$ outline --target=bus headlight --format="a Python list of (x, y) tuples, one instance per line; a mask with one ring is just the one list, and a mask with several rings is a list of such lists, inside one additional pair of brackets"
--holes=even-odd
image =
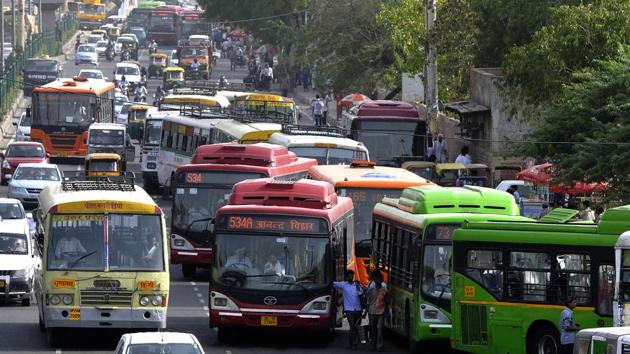
[(60, 301), (61, 303), (61, 298), (57, 295), (51, 295), (50, 294), (49, 299), (50, 304), (55, 305), (59, 305)]
[(218, 292), (212, 291), (210, 295), (211, 300), (210, 301), (210, 305), (211, 309), (216, 310), (239, 311), (240, 311), (239, 307), (231, 300), (226, 296)]
[(300, 311), (300, 313), (310, 313), (325, 314), (329, 312), (331, 296), (323, 296), (315, 299), (306, 304)]
[(162, 303), (162, 297), (158, 295), (156, 295), (151, 298), (151, 304), (154, 306), (160, 306)]
[(420, 314), (422, 322), (440, 324), (450, 324), (451, 322), (438, 308), (431, 305), (425, 304), (420, 305)]
[(146, 306), (150, 303), (150, 299), (149, 296), (141, 296), (139, 300), (140, 305), (145, 306)]
[(73, 296), (71, 295), (64, 295), (62, 298), (62, 302), (66, 305), (71, 305), (73, 301)]
[(176, 249), (185, 250), (194, 250), (194, 249), (193, 245), (184, 238), (178, 235), (172, 233), (171, 238), (171, 242), (172, 248)]

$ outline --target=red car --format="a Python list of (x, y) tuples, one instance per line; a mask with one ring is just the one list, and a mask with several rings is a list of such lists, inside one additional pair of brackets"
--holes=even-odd
[(43, 145), (38, 142), (32, 142), (13, 142), (8, 145), (5, 152), (0, 154), (0, 158), (3, 159), (0, 170), (0, 174), (1, 176), (0, 181), (2, 185), (6, 185), (11, 178), (17, 167), (20, 163), (48, 163), (49, 154), (47, 154)]

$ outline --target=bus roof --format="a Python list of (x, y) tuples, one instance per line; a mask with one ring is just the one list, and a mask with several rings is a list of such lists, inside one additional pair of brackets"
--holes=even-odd
[(305, 135), (293, 135), (281, 133), (274, 133), (269, 140), (270, 143), (281, 145), (289, 148), (294, 147), (310, 147), (333, 148), (337, 148), (344, 149), (367, 152), (367, 148), (360, 142), (348, 138), (331, 136)]
[(118, 123), (93, 123), (89, 126), (89, 130), (98, 129), (122, 130), (126, 129), (126, 125)]
[(112, 91), (116, 88), (113, 83), (102, 80), (94, 80), (80, 79), (76, 78), (62, 78), (39, 87), (36, 87), (32, 92), (43, 93), (41, 92), (50, 93), (62, 93), (85, 94), (99, 95), (108, 91)]
[(248, 180), (236, 184), (233, 188), (228, 204), (217, 211), (217, 220), (223, 214), (243, 213), (262, 214), (281, 214), (310, 216), (324, 218), (329, 222), (330, 229), (334, 221), (354, 209), (350, 198), (337, 196), (332, 186), (326, 182), (303, 179), (295, 182), (279, 181), (269, 178), (262, 179)]
[(474, 186), (455, 187), (445, 188), (434, 185), (433, 186), (413, 187), (405, 189), (402, 193), (400, 199), (384, 198), (383, 203), (413, 214), (452, 213), (471, 213), (494, 214), (510, 215), (515, 216), (520, 215), (519, 208), (511, 194), (489, 188)]
[(297, 161), (298, 157), (293, 153), (288, 151), (287, 147), (265, 143), (248, 144), (248, 145), (233, 143), (202, 145), (197, 148), (191, 160), (192, 164), (208, 163), (219, 164), (246, 164), (272, 167), (286, 165)]
[(162, 5), (164, 6), (159, 6), (153, 9), (151, 13), (174, 13), (179, 14), (185, 9), (180, 6), (176, 5)]
[(172, 94), (165, 97), (164, 98), (161, 103), (164, 104), (180, 104), (184, 103), (201, 105), (210, 106), (219, 106), (223, 108), (226, 108), (230, 106), (230, 101), (226, 97), (219, 95), (212, 96), (198, 95), (176, 95)]
[(414, 173), (401, 168), (378, 166), (358, 162), (354, 162), (350, 165), (323, 165), (311, 167), (309, 173), (314, 179), (321, 180), (331, 183), (337, 188), (344, 187), (369, 188), (381, 188), (402, 189), (413, 186), (432, 185), (432, 183)]
[(99, 190), (89, 189), (77, 191), (70, 191), (64, 190), (62, 182), (48, 187), (43, 190), (38, 197), (41, 210), (47, 215), (54, 207), (58, 213), (90, 213), (92, 209), (96, 213), (101, 213), (105, 210), (111, 212), (137, 212), (151, 214), (157, 213), (160, 210), (151, 197), (141, 188), (136, 186), (133, 191), (127, 191), (103, 189)]
[[(247, 123), (241, 122), (231, 119), (226, 119), (217, 123), (216, 128), (219, 129), (229, 135), (235, 137), (240, 141), (251, 141), (253, 142), (262, 140), (258, 139), (251, 139), (247, 136), (252, 133), (262, 133), (267, 132), (269, 136), (275, 132), (279, 132), (282, 128), (281, 124), (271, 123)], [(267, 138), (263, 140), (268, 140), (268, 136)]]
[(194, 118), (178, 115), (166, 115), (162, 118), (163, 124), (171, 122), (174, 123), (184, 125), (195, 128), (210, 129), (216, 126), (220, 121), (225, 120), (218, 118), (214, 119), (198, 118)]
[(422, 117), (416, 107), (406, 102), (401, 101), (379, 100), (374, 101), (366, 101), (358, 108), (356, 119), (385, 118), (411, 120), (424, 120), (425, 118), (423, 114)]

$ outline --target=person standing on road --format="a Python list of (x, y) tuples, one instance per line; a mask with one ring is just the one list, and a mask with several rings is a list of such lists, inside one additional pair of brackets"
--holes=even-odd
[(324, 103), (318, 94), (312, 104), (312, 111), (314, 118), (316, 127), (317, 126), (321, 126), (322, 124), (322, 116)]
[(433, 145), (433, 153), (436, 157), (436, 162), (439, 163), (444, 163), (448, 161), (448, 156), (447, 145), (446, 141), (441, 133), (438, 135), (436, 140), (434, 140)]
[(333, 284), (334, 288), (341, 290), (343, 297), (343, 306), (345, 314), (349, 324), (349, 342), (351, 350), (356, 350), (359, 342), (359, 334), (358, 329), (360, 325), (362, 316), (363, 308), (361, 304), (361, 297), (363, 294), (363, 290), (358, 282), (354, 281), (354, 272), (351, 270), (345, 270), (345, 281), (335, 281)]
[(374, 350), (383, 351), (384, 345), (383, 335), (384, 329), (384, 317), (386, 309), (386, 300), (388, 292), (387, 288), (383, 286), (383, 277), (381, 272), (377, 269), (375, 269), (372, 274), (372, 281), (374, 286), (370, 286), (367, 291), (367, 299), (369, 320), (370, 332), (370, 341)]
[(577, 332), (580, 330), (580, 325), (576, 323), (573, 314), (573, 310), (577, 305), (577, 301), (575, 297), (569, 297), (567, 301), (566, 308), (562, 312), (560, 318), (560, 328), (561, 332), (560, 341), (560, 354), (572, 354)]

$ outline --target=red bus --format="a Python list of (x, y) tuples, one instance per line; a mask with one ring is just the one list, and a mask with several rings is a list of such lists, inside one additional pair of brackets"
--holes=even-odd
[(259, 179), (241, 182), (235, 185), (227, 205), (217, 211), (215, 222), (215, 251), (209, 288), (210, 310), (209, 323), (211, 328), (218, 327), (219, 340), (225, 340), (238, 328), (273, 328), (307, 330), (309, 334), (329, 335), (334, 327), (341, 325), (342, 313), (339, 299), (332, 286), (333, 280), (343, 279), (343, 274), (353, 255), (353, 204), (349, 198), (337, 196), (332, 185), (326, 182), (303, 179), (295, 182), (288, 182), (271, 179)]
[(204, 12), (199, 10), (195, 10), (185, 9), (181, 14), (180, 20), (178, 28), (179, 34), (179, 38), (186, 39), (191, 35), (207, 35), (211, 38), (211, 28), (210, 24), (206, 18)]
[(343, 115), (348, 120), (345, 125), (351, 129), (351, 138), (364, 144), (370, 154), (370, 158), (379, 165), (398, 167), (405, 161), (415, 157), (424, 157), (426, 149), (426, 119), (424, 114), (420, 114), (416, 107), (408, 103), (400, 101), (377, 100), (364, 102), (355, 114)]
[(148, 32), (147, 36), (147, 40), (150, 41), (154, 40), (161, 44), (177, 44), (178, 40), (178, 26), (180, 22), (180, 15), (184, 10), (182, 7), (174, 5), (159, 6), (150, 12), (147, 24), (147, 28)]
[(199, 146), (196, 150), (190, 164), (181, 166), (176, 169), (173, 190), (171, 229), (171, 264), (181, 264), (184, 277), (194, 276), (197, 267), (210, 267), (212, 250), (210, 246), (211, 236), (203, 227), (211, 220), (217, 209), (226, 204), (234, 184), (247, 179), (269, 177), (286, 180), (297, 180), (307, 176), (309, 167), (317, 165), (317, 159), (299, 158), (284, 147), (263, 143), (244, 145), (233, 143), (226, 143)]

